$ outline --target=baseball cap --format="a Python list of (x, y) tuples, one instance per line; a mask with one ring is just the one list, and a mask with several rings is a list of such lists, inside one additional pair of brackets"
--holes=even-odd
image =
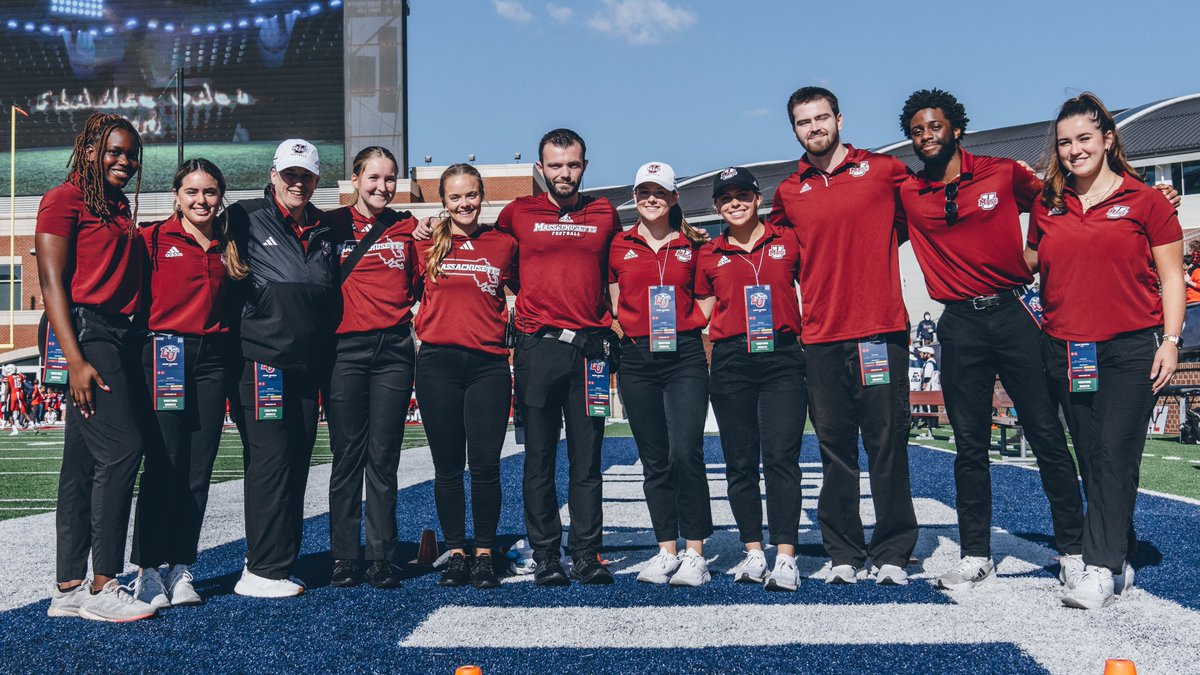
[(935, 349), (929, 346), (923, 346), (918, 349), (919, 354), (920, 353), (935, 354)]
[(753, 174), (747, 169), (743, 167), (730, 167), (720, 171), (714, 179), (713, 184), (712, 196), (715, 198), (728, 186), (735, 186), (741, 188), (753, 190), (755, 192), (760, 192), (758, 184)]
[(653, 183), (673, 192), (677, 190), (675, 173), (669, 164), (658, 162), (651, 162), (642, 165), (636, 172), (634, 184), (635, 188), (644, 183)]
[(273, 167), (277, 172), (288, 168), (297, 167), (304, 168), (316, 175), (320, 175), (320, 163), (317, 148), (310, 143), (302, 139), (287, 139), (278, 146), (273, 159)]

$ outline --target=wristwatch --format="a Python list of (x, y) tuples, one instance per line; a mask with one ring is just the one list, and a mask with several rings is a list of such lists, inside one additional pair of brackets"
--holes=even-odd
[(1162, 338), (1164, 342), (1171, 342), (1178, 348), (1182, 347), (1183, 343), (1180, 335), (1163, 334)]

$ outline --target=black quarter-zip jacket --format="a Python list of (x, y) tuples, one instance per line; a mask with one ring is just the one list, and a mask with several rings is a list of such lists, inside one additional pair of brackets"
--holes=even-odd
[(337, 260), (329, 226), (320, 222), (322, 212), (310, 204), (306, 208), (306, 221), (313, 225), (302, 234), (304, 242), (297, 235), (290, 216), (285, 217), (268, 186), (263, 198), (239, 201), (228, 208), (231, 237), (250, 270), (249, 277), (236, 285), (231, 297), (233, 314), (240, 317), (237, 326), (244, 358), (283, 369), (313, 369), (328, 359), (339, 314), (339, 293), (336, 281)]

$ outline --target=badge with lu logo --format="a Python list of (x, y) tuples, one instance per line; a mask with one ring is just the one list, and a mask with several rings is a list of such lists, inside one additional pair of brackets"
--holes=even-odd
[(863, 386), (872, 386), (890, 383), (890, 378), (887, 342), (863, 340), (859, 344), (859, 351), (861, 375)]
[(1097, 352), (1095, 342), (1067, 342), (1069, 362), (1068, 371), (1071, 393), (1089, 393), (1098, 391), (1099, 387)]
[(746, 321), (747, 330), (746, 335), (748, 353), (754, 353), (773, 352), (775, 347), (771, 292), (770, 285), (752, 285), (745, 287)]
[(585, 391), (587, 411), (589, 416), (600, 417), (608, 417), (611, 413), (610, 369), (607, 359), (585, 359), (585, 370), (586, 386)]
[(1040, 300), (1040, 295), (1039, 291), (1033, 288), (1029, 288), (1021, 298), (1021, 302), (1040, 328), (1043, 323), (1043, 307)]
[(282, 384), (283, 374), (280, 369), (264, 364), (255, 362), (254, 366), (255, 378), (255, 411), (257, 420), (283, 420), (283, 412), (282, 405), (283, 393)]
[(648, 290), (649, 296), (650, 346), (650, 352), (675, 352), (677, 348), (676, 303), (676, 293), (674, 285), (661, 285), (659, 286), (650, 286)]
[(154, 354), (154, 370), (153, 393), (156, 411), (175, 411), (184, 409), (185, 402), (184, 393), (184, 339), (179, 336), (155, 336), (153, 340)]
[(68, 380), (68, 366), (62, 348), (49, 324), (47, 328), (43, 384), (66, 384)]

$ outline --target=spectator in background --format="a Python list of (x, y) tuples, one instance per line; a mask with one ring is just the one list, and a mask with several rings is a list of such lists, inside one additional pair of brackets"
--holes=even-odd
[(929, 312), (925, 312), (923, 318), (918, 324), (916, 330), (916, 339), (922, 346), (932, 344), (937, 330), (936, 324), (932, 320)]
[[(1183, 277), (1186, 285), (1186, 303), (1189, 304), (1200, 302), (1200, 265), (1195, 260), (1196, 251), (1194, 249), (1191, 255), (1185, 258), (1185, 273)], [(1192, 246), (1194, 248), (1200, 243), (1200, 241), (1195, 241)]]
[[(931, 346), (922, 346), (918, 351), (918, 356), (921, 362), (921, 373), (918, 391), (931, 391), (935, 389), (934, 382), (937, 366), (934, 356), (936, 352)], [(924, 427), (916, 438), (924, 440), (932, 439), (932, 429), (937, 425), (934, 417), (924, 417), (918, 423), (918, 428)], [(926, 317), (930, 316), (926, 312)], [(925, 411), (930, 411), (930, 407)]]
[(1195, 239), (1188, 244), (1188, 253), (1184, 264), (1190, 269), (1200, 266), (1200, 239)]

